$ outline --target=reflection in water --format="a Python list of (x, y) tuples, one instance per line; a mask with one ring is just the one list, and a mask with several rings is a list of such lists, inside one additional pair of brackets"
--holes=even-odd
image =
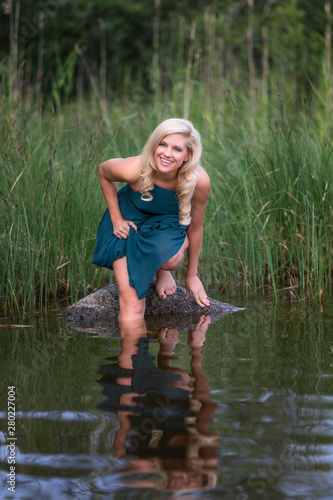
[(124, 475), (142, 474), (149, 475), (149, 479), (128, 480), (126, 484), (135, 487), (154, 488), (166, 490), (178, 490), (195, 491), (214, 487), (216, 483), (217, 470), (217, 435), (208, 431), (208, 425), (212, 418), (212, 413), (216, 406), (209, 398), (209, 388), (201, 364), (201, 350), (210, 319), (203, 316), (194, 329), (188, 327), (188, 345), (190, 349), (190, 373), (181, 368), (173, 368), (172, 363), (174, 348), (178, 341), (178, 329), (162, 329), (158, 335), (159, 349), (155, 365), (155, 357), (149, 354), (149, 344), (144, 325), (121, 325), (121, 351), (116, 361), (110, 364), (100, 366), (99, 372), (103, 375), (99, 382), (103, 387), (103, 393), (107, 398), (98, 408), (116, 414), (120, 427), (115, 436), (113, 444), (117, 457), (126, 458), (128, 465), (121, 470)]
[[(238, 500), (327, 500), (333, 498), (333, 304), (323, 315), (317, 307), (304, 304), (292, 311), (287, 303), (274, 306), (258, 304), (237, 315), (230, 315), (217, 322), (201, 322), (194, 332), (158, 328), (150, 324), (137, 326), (137, 331), (122, 329), (122, 338), (76, 331), (54, 318), (37, 318), (32, 329), (1, 329), (0, 348), (0, 498), (60, 500), (135, 499), (178, 498), (181, 485), (187, 482), (187, 492), (194, 488), (190, 481), (205, 485), (188, 494), (187, 498)], [(16, 412), (16, 493), (9, 496), (6, 483), (9, 470), (7, 401), (8, 385), (17, 387)], [(216, 480), (216, 486), (207, 491), (202, 490)], [(109, 410), (98, 409), (104, 399)], [(217, 475), (216, 453), (219, 459)]]

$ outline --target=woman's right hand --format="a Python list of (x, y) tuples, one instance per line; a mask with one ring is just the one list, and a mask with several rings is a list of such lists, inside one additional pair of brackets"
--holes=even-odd
[(115, 236), (120, 239), (127, 239), (129, 235), (130, 230), (130, 226), (134, 228), (137, 233), (137, 226), (131, 221), (125, 220), (122, 218), (120, 218), (113, 221), (112, 220), (113, 226), (113, 231)]

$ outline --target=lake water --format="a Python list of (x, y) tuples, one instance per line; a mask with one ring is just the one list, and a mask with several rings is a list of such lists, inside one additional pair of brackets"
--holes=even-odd
[[(32, 328), (0, 328), (1, 385), (0, 428), (1, 478), (0, 497), (29, 500), (66, 499), (168, 499), (182, 497), (189, 499), (333, 499), (333, 308), (329, 305), (320, 310), (320, 305), (292, 304), (286, 298), (276, 305), (258, 299), (246, 304), (246, 310), (224, 317), (212, 324), (206, 320), (183, 330), (167, 329), (167, 324), (149, 331), (146, 335), (100, 335), (73, 329), (56, 313), (45, 317), (25, 318), (24, 323)], [(15, 486), (15, 493), (8, 491), (10, 479)], [(11, 411), (15, 403), (15, 420)]]

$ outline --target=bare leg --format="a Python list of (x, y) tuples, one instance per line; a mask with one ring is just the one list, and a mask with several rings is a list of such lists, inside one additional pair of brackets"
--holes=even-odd
[(178, 252), (174, 256), (164, 263), (158, 271), (156, 275), (156, 283), (155, 288), (160, 298), (164, 299), (168, 295), (174, 294), (176, 290), (176, 284), (170, 272), (172, 270), (177, 269), (182, 262), (185, 250), (188, 248), (189, 243), (187, 235), (182, 246)]
[(120, 324), (121, 322), (122, 329), (126, 327), (126, 323), (129, 328), (132, 322), (136, 322), (136, 323), (144, 318), (145, 310), (145, 299), (140, 300), (134, 287), (130, 286), (128, 273), (126, 256), (114, 261), (113, 268), (119, 293), (119, 303), (120, 309), (118, 317)]
[[(133, 355), (137, 354), (138, 350), (138, 343), (140, 338), (146, 336), (146, 330), (145, 319), (133, 321), (120, 320), (121, 338), (121, 350), (118, 358), (119, 366), (122, 368), (133, 369)], [(115, 433), (114, 447), (116, 451), (116, 456), (121, 457), (126, 457), (126, 445), (128, 434), (131, 429), (130, 415), (133, 413), (129, 411), (118, 410), (117, 417), (120, 424), (120, 429)], [(133, 400), (133, 398), (139, 395), (134, 392), (130, 392), (121, 394), (120, 404), (130, 407), (134, 407), (136, 404)], [(122, 386), (131, 386), (132, 380), (132, 376), (126, 377), (117, 377), (117, 383)]]
[[(141, 320), (130, 321), (126, 320), (120, 320), (119, 322), (121, 334), (121, 350), (118, 356), (118, 363), (121, 368), (133, 369), (133, 355), (137, 354), (138, 348), (139, 338), (147, 336), (147, 330), (145, 320), (141, 318)], [(130, 376), (126, 377), (117, 377), (117, 383), (123, 385), (131, 385), (131, 377)]]

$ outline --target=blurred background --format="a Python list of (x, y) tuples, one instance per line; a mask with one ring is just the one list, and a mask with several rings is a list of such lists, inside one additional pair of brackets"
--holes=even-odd
[(67, 101), (80, 100), (91, 91), (104, 100), (114, 96), (143, 97), (157, 96), (170, 99), (183, 92), (184, 114), (189, 114), (189, 99), (194, 87), (200, 87), (199, 93), (204, 99), (204, 106), (213, 106), (222, 98), (224, 86), (248, 93), (253, 105), (257, 99), (267, 101), (272, 91), (279, 87), (306, 98), (313, 85), (324, 84), (330, 76), (331, 64), (331, 39), (332, 17), (330, 0), (211, 0), (204, 1), (174, 0), (101, 0), (97, 2), (82, 0), (56, 0), (22, 1), (8, 0), (3, 3), (0, 20), (1, 94), (27, 100), (31, 106), (41, 101), (57, 106)]

